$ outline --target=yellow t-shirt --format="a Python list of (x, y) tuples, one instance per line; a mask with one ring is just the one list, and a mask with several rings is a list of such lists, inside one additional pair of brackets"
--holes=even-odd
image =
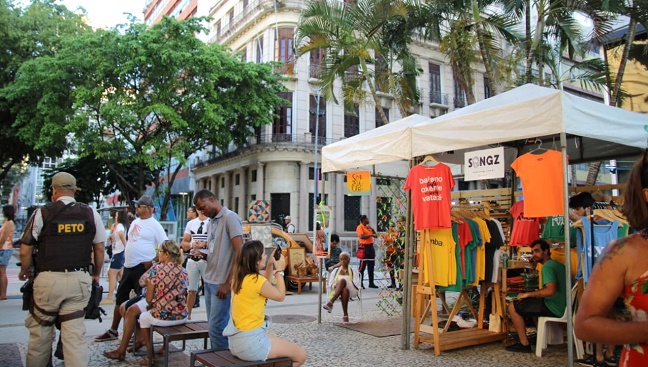
[(425, 230), (419, 231), (419, 247), (423, 252), (422, 256), (424, 264), (424, 271), (423, 275), (425, 283), (429, 283), (428, 274), (429, 265), (427, 259), (427, 251), (431, 251), (432, 255), (432, 261), (434, 281), (436, 286), (447, 286), (456, 284), (456, 275), (457, 269), (456, 264), (455, 253), (454, 253), (456, 245), (452, 235), (452, 228), (448, 229), (441, 229)]
[(475, 279), (475, 285), (480, 281), (485, 280), (485, 271), (486, 261), (485, 244), (491, 241), (490, 232), (486, 223), (484, 219), (480, 218), (471, 218), (478, 224), (482, 239), (482, 243), (476, 248), (476, 259), (475, 270), (476, 274)]
[(245, 277), (242, 284), (239, 294), (233, 293), (231, 312), (234, 326), (242, 331), (247, 331), (256, 329), (262, 326), (264, 321), (266, 298), (260, 294), (261, 287), (267, 279), (261, 275), (250, 274)]

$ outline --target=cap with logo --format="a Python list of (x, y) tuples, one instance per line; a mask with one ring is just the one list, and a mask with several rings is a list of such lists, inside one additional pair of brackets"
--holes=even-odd
[(139, 199), (135, 201), (136, 200), (133, 201), (136, 206), (139, 205), (145, 205), (150, 207), (154, 207), (154, 203), (152, 198), (151, 197), (146, 195), (142, 195)]
[(80, 190), (76, 185), (76, 178), (72, 175), (66, 172), (59, 172), (52, 177), (52, 182), (51, 187), (64, 190), (73, 190), (77, 191)]

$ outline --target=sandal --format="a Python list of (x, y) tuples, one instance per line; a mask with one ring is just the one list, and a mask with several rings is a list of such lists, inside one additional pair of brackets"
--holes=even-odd
[(155, 360), (153, 359), (148, 360), (150, 359), (147, 357), (144, 358), (144, 359), (140, 361), (139, 365), (142, 366), (154, 366), (155, 364)]
[(134, 349), (132, 345), (127, 347), (127, 352), (129, 353), (133, 353), (137, 351), (141, 348), (145, 346), (145, 342), (141, 341), (135, 343), (135, 345)]
[(349, 317), (347, 316), (343, 316), (343, 324), (349, 324)]
[(125, 353), (123, 354), (118, 351), (120, 350), (115, 350), (111, 351), (104, 351), (103, 354), (106, 358), (122, 361), (124, 361), (126, 356), (125, 357)]
[(323, 307), (323, 309), (327, 310), (329, 314), (330, 312), (331, 314), (333, 307), (333, 303), (329, 301), (329, 302), (326, 303)]

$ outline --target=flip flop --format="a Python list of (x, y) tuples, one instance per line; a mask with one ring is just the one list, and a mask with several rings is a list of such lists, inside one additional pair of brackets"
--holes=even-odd
[(330, 301), (326, 303), (323, 307), (323, 309), (327, 310), (328, 313), (331, 313), (333, 308), (333, 305)]

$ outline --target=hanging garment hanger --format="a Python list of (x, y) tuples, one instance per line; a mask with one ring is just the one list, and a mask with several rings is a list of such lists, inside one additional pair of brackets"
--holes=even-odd
[(542, 140), (538, 138), (536, 138), (534, 142), (535, 143), (539, 143), (537, 147), (529, 152), (531, 154), (540, 154), (548, 150), (544, 148), (542, 148)]
[(432, 167), (437, 165), (439, 162), (431, 155), (427, 155), (420, 164), (424, 166)]

